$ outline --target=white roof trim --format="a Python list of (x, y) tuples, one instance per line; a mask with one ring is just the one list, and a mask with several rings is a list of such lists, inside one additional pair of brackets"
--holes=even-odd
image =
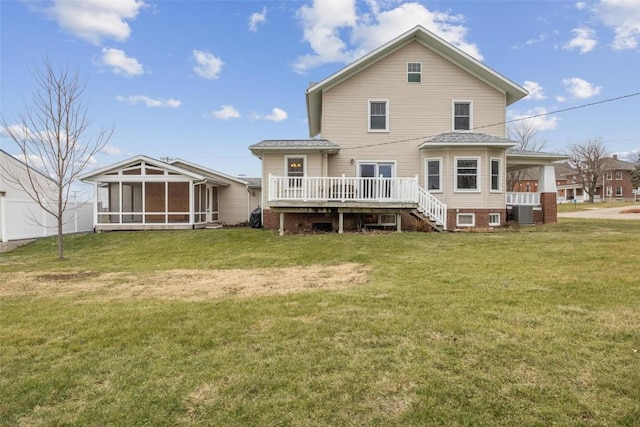
[(196, 164), (179, 158), (171, 161), (170, 164), (172, 165), (179, 162), (187, 165), (194, 168), (199, 169), (207, 173), (220, 176), (220, 177), (234, 181), (248, 186), (249, 182), (236, 177), (231, 176)]
[(108, 173), (112, 171), (121, 169), (130, 164), (143, 161), (146, 163), (154, 164), (171, 172), (178, 173), (200, 181), (208, 179), (205, 176), (194, 173), (185, 169), (180, 168), (159, 160), (143, 155), (138, 155), (133, 157), (93, 171), (78, 177), (82, 181), (92, 181), (93, 178)]

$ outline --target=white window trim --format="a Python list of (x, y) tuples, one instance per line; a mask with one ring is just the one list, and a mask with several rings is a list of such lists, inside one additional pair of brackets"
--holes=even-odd
[(357, 160), (356, 163), (356, 167), (355, 176), (359, 178), (361, 177), (360, 172), (360, 164), (389, 164), (393, 165), (392, 170), (392, 179), (397, 177), (397, 160)]
[(307, 155), (301, 154), (303, 155), (285, 155), (284, 158), (284, 175), (285, 177), (289, 177), (288, 172), (288, 167), (289, 159), (296, 158), (302, 158), (303, 160), (303, 177), (307, 177)]
[[(411, 62), (407, 62), (407, 69), (406, 67), (407, 75), (407, 83), (410, 84), (421, 84), (423, 79), (422, 80), (423, 75), (422, 71), (423, 67), (422, 66), (422, 62), (410, 61)], [(420, 64), (420, 72), (410, 72), (409, 69), (409, 64)], [(409, 81), (409, 74), (419, 74), (420, 76), (420, 81), (418, 82), (413, 82)]]
[(615, 180), (623, 180), (623, 172), (621, 171), (615, 171)]
[[(500, 226), (501, 224), (501, 217), (500, 213), (489, 213), (489, 226)], [(497, 216), (498, 221), (497, 222), (493, 222), (491, 221), (491, 217), (495, 215), (496, 216)]]
[[(460, 133), (468, 132), (472, 132), (474, 127), (473, 119), (474, 115), (473, 100), (452, 100), (451, 109), (452, 114), (451, 117), (451, 126), (452, 132), (462, 132)], [(469, 104), (469, 130), (455, 130), (455, 103), (465, 103)]]
[[(615, 191), (615, 195), (616, 197), (620, 197), (623, 196), (623, 187), (621, 186), (616, 186)], [(620, 190), (619, 192), (617, 191)]]
[[(503, 177), (502, 162), (501, 158), (490, 157), (489, 178), (489, 189), (491, 193), (503, 193)], [(498, 164), (498, 188), (493, 190), (492, 185), (492, 162), (497, 160)]]
[[(475, 227), (475, 213), (457, 213), (456, 216), (456, 226), (459, 227)], [(471, 224), (461, 224), (460, 221), (460, 217), (462, 216), (469, 216), (473, 219), (472, 220)]]
[[(425, 159), (424, 168), (424, 185), (426, 190), (431, 193), (443, 193), (443, 157), (430, 157)], [(428, 161), (439, 161), (439, 189), (435, 190), (428, 188), (428, 180), (429, 176), (428, 169)]]
[[(388, 99), (369, 99), (367, 103), (367, 126), (368, 132), (373, 133), (388, 133), (390, 128), (390, 104)], [(386, 105), (385, 112), (386, 110), (386, 121), (385, 119), (386, 129), (371, 129), (371, 103), (385, 103)]]
[(606, 180), (613, 180), (613, 174), (611, 172), (607, 172), (606, 175)]
[[(454, 156), (454, 166), (453, 180), (454, 192), (459, 193), (481, 193), (482, 186), (481, 183), (482, 179), (481, 168), (481, 156)], [(477, 160), (477, 172), (476, 189), (459, 189), (457, 184), (458, 168), (457, 164), (458, 160)]]

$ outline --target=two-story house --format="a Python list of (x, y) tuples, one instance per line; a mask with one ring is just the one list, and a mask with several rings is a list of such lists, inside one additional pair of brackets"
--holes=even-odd
[[(370, 226), (411, 227), (423, 218), (439, 229), (478, 228), (496, 227), (505, 225), (509, 205), (530, 204), (540, 211), (539, 222), (556, 222), (556, 188), (552, 162), (565, 158), (555, 154), (512, 150), (517, 143), (506, 138), (506, 107), (527, 95), (526, 90), (422, 27), (418, 26), (308, 88), (306, 98), (310, 139), (296, 140), (266, 140), (250, 146), (250, 150), (262, 160), (263, 225), (267, 228), (293, 232), (316, 229), (344, 230)], [(541, 178), (537, 192), (507, 198), (506, 171), (541, 166)]]

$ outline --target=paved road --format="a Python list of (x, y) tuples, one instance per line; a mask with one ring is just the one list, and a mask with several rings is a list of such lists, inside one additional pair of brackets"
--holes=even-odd
[(640, 213), (622, 213), (622, 211), (638, 208), (640, 208), (640, 204), (638, 207), (631, 206), (610, 208), (597, 208), (580, 211), (558, 213), (558, 218), (581, 218), (604, 219), (640, 220)]

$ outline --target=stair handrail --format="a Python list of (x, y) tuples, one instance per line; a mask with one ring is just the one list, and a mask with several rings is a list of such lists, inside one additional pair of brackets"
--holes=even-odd
[(432, 194), (418, 185), (418, 210), (441, 227), (446, 231), (447, 227), (447, 223), (446, 219), (447, 215), (447, 205), (439, 200)]

